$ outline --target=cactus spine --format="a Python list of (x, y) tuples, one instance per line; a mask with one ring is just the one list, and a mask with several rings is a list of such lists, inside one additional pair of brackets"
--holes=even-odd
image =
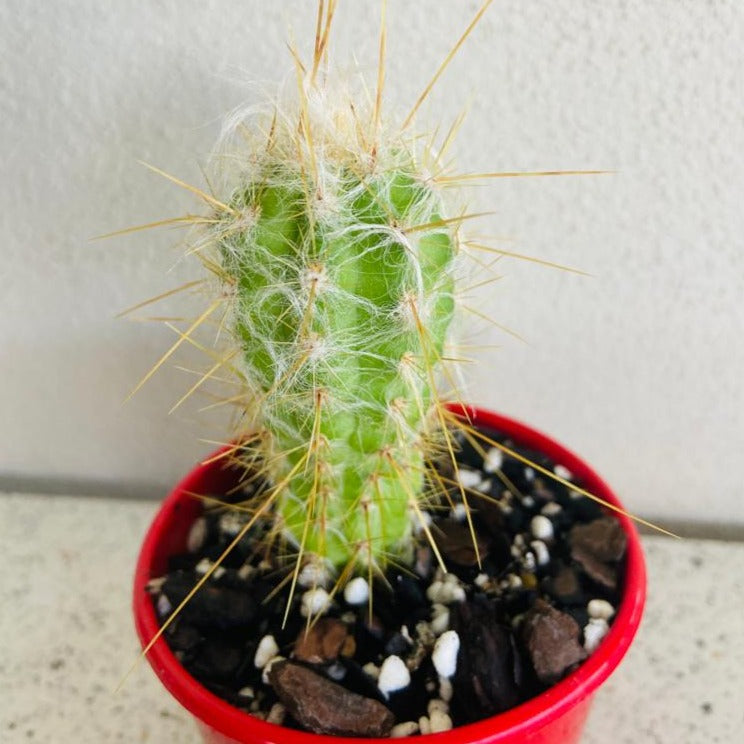
[(253, 395), (252, 422), (263, 431), (261, 456), (273, 484), (285, 484), (275, 503), (276, 518), (302, 555), (312, 555), (336, 568), (350, 565), (382, 567), (388, 557), (404, 555), (413, 520), (420, 519), (426, 457), (437, 430), (434, 383), (453, 309), (457, 220), (447, 220), (443, 200), (420, 163), (432, 154), (423, 152), (414, 137), (383, 132), (373, 116), (360, 113), (350, 99), (304, 83), (296, 110), (275, 111), (264, 121), (235, 121), (219, 164), (228, 164), (233, 176), (229, 194), (209, 231), (208, 242), (217, 247), (216, 271), (232, 297), (231, 330), (242, 360), (242, 372)]

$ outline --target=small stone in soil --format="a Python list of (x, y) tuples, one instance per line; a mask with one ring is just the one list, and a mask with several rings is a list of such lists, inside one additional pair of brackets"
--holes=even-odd
[(460, 645), (460, 638), (457, 632), (452, 630), (448, 630), (441, 635), (436, 642), (432, 654), (432, 661), (437, 672), (441, 677), (448, 678), (454, 676), (457, 668), (457, 661)]
[(381, 702), (348, 691), (343, 687), (306, 668), (292, 662), (282, 661), (273, 665), (269, 674), (269, 680), (275, 692), (291, 714), (302, 726), (315, 733), (341, 736), (378, 737), (388, 736), (393, 728), (394, 716)]
[(445, 558), (453, 563), (463, 566), (475, 566), (478, 562), (478, 557), (482, 560), (488, 555), (488, 544), (482, 536), (475, 532), (475, 538), (477, 546), (477, 553), (474, 545), (472, 532), (469, 525), (450, 519), (438, 521), (433, 533), (434, 540)]
[(596, 598), (589, 601), (587, 605), (587, 611), (590, 618), (608, 620), (615, 614), (615, 610), (612, 604), (606, 600)]
[(259, 669), (263, 669), (269, 661), (279, 653), (279, 648), (273, 635), (266, 635), (260, 640), (254, 656), (254, 666)]
[(522, 626), (522, 632), (528, 652), (538, 679), (545, 684), (551, 684), (557, 681), (575, 665), (584, 660), (587, 654), (578, 641), (580, 628), (572, 617), (555, 609), (543, 600), (538, 600), (526, 616)]
[(569, 566), (561, 565), (556, 575), (545, 582), (545, 590), (554, 598), (565, 604), (571, 604), (584, 601), (584, 597), (580, 582), (575, 570)]
[(377, 682), (379, 689), (386, 698), (392, 693), (405, 688), (410, 684), (411, 678), (409, 670), (401, 658), (395, 655), (389, 655), (383, 662), (381, 666)]
[(453, 682), (455, 692), (453, 702), (457, 701), (460, 708), (460, 715), (466, 720), (471, 721), (506, 710), (519, 702), (519, 693), (515, 675), (515, 650), (510, 631), (498, 623), (494, 603), (482, 601), (458, 606), (453, 622), (460, 639), (460, 645), (455, 676)]
[(302, 628), (296, 640), (293, 653), (294, 658), (313, 664), (323, 664), (337, 659), (340, 655), (349, 656), (353, 654), (355, 644), (353, 636), (349, 635), (347, 626), (340, 620), (335, 618), (321, 618), (308, 628)]
[(369, 587), (368, 583), (364, 577), (356, 577), (347, 583), (344, 589), (344, 598), (347, 604), (353, 606), (365, 604), (369, 597)]
[(569, 543), (572, 549), (578, 548), (593, 556), (598, 560), (604, 562), (615, 562), (621, 559), (625, 553), (627, 540), (619, 522), (614, 517), (604, 517), (585, 524), (578, 524), (571, 528), (568, 538)]
[[(189, 601), (181, 611), (181, 619), (185, 622), (200, 627), (215, 628), (221, 631), (250, 624), (257, 614), (257, 604), (249, 594), (231, 588), (205, 584)], [(162, 588), (162, 596), (166, 596), (173, 606), (178, 606), (192, 590), (198, 580), (194, 575), (183, 572), (176, 572), (168, 576)]]
[(583, 630), (584, 638), (584, 647), (587, 652), (592, 653), (600, 644), (609, 631), (609, 625), (605, 619), (597, 618), (591, 618)]

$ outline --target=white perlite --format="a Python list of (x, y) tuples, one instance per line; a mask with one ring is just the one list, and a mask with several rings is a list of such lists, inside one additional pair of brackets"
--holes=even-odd
[(325, 588), (328, 584), (329, 578), (329, 572), (324, 566), (317, 562), (312, 561), (305, 564), (302, 568), (297, 579), (297, 583), (304, 588), (319, 587)]
[(467, 516), (468, 510), (464, 503), (457, 502), (451, 512), (451, 516), (455, 521), (462, 522), (466, 520)]
[(569, 481), (573, 479), (573, 473), (564, 466), (560, 464), (556, 464), (553, 469), (555, 475), (559, 478)]
[(454, 574), (447, 574), (441, 579), (435, 579), (427, 589), (426, 594), (428, 599), (433, 603), (447, 604), (465, 601), (466, 596), (465, 591)]
[(452, 700), (454, 689), (451, 681), (449, 678), (440, 676), (439, 679), (439, 693), (441, 699), (448, 703)]
[(384, 660), (381, 666), (377, 682), (378, 687), (386, 699), (390, 693), (407, 687), (411, 682), (410, 672), (401, 658), (395, 655), (391, 655)]
[(432, 733), (429, 718), (426, 716), (421, 716), (419, 719), (418, 724), (420, 731), (420, 733), (424, 735)]
[(535, 539), (545, 541), (552, 539), (554, 535), (554, 530), (553, 525), (550, 519), (543, 515), (535, 515), (530, 522), (530, 531)]
[(546, 566), (550, 561), (550, 554), (548, 548), (542, 540), (536, 540), (529, 543), (539, 566)]
[(441, 635), (436, 642), (432, 654), (432, 661), (438, 674), (442, 677), (449, 678), (454, 676), (457, 666), (457, 657), (460, 645), (460, 641), (458, 633), (452, 630), (448, 630)]
[(254, 666), (259, 669), (263, 669), (271, 659), (275, 657), (279, 651), (278, 645), (273, 635), (265, 635), (260, 641), (257, 647), (254, 658)]
[(608, 620), (615, 614), (615, 610), (612, 604), (606, 600), (602, 599), (591, 599), (587, 605), (587, 611), (590, 618)]
[(438, 733), (450, 730), (453, 726), (452, 720), (448, 714), (440, 710), (434, 710), (429, 717), (430, 733)]
[(187, 537), (187, 548), (190, 553), (197, 553), (203, 544), (206, 538), (207, 530), (207, 520), (203, 517), (198, 517), (192, 524)]
[(275, 703), (270, 710), (268, 715), (266, 719), (267, 722), (281, 725), (284, 721), (286, 713), (286, 708), (280, 703)]
[(592, 618), (584, 628), (584, 647), (587, 652), (592, 653), (600, 644), (603, 639), (607, 634), (609, 630), (609, 625), (605, 619)]
[(458, 468), (456, 475), (457, 480), (463, 488), (467, 488), (474, 489), (481, 483), (482, 477), (479, 472), (463, 468)]
[(401, 738), (411, 736), (417, 733), (419, 729), (418, 723), (414, 721), (407, 721), (396, 725), (391, 729), (390, 736), (392, 738)]
[(490, 473), (498, 471), (503, 466), (503, 453), (497, 447), (492, 447), (487, 451), (483, 464), (483, 470)]
[(317, 587), (307, 591), (302, 595), (301, 606), (301, 613), (303, 617), (312, 617), (326, 612), (330, 605), (330, 596), (323, 588)]
[(440, 711), (445, 713), (449, 713), (449, 707), (448, 703), (441, 699), (435, 698), (429, 700), (427, 707), (427, 712), (430, 717), (434, 711)]
[(365, 578), (361, 577), (356, 577), (346, 584), (344, 591), (344, 598), (347, 604), (354, 606), (363, 604), (369, 599), (369, 585)]
[(432, 619), (430, 626), (435, 635), (439, 636), (445, 632), (449, 628), (450, 616), (449, 610), (445, 605), (438, 603), (434, 603), (432, 606)]

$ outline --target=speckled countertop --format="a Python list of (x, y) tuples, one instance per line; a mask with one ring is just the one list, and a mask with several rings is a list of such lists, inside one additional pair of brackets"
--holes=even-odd
[[(112, 692), (139, 652), (130, 614), (130, 585), (137, 547), (157, 506), (151, 502), (99, 500), (89, 498), (0, 494), (0, 743), (97, 744), (108, 742), (200, 744), (188, 715), (162, 688), (146, 664), (140, 664), (118, 693)], [(648, 559), (650, 594), (644, 623), (628, 656), (597, 696), (582, 744), (693, 744), (734, 743), (744, 740), (744, 544), (648, 537), (644, 539)]]

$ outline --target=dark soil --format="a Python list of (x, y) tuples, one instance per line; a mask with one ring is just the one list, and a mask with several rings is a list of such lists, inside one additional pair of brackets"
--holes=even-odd
[[(486, 459), (465, 443), (458, 456), (476, 535), (477, 555), (458, 487), (452, 486), (448, 500), (432, 515), (432, 532), (449, 572), (442, 573), (423, 534), (417, 537), (416, 563), (407, 570), (389, 568), (385, 582), (376, 580), (372, 588), (373, 612), (370, 618), (364, 578), (329, 600), (317, 571), (304, 570), (283, 628), (288, 588), (275, 592), (275, 587), (294, 567), (257, 548), (266, 527), (256, 527), (247, 534), (166, 631), (165, 638), (186, 669), (208, 689), (239, 708), (267, 720), (295, 728), (357, 736), (407, 735), (443, 730), (496, 714), (534, 697), (574, 669), (599, 645), (617, 608), (623, 582), (625, 537), (617, 521), (591, 500), (493, 449)], [(172, 558), (167, 576), (150, 581), (149, 589), (161, 621), (165, 620), (237, 534), (247, 519), (245, 513), (209, 507), (191, 530), (188, 553)], [(564, 469), (538, 453), (526, 451), (492, 432), (488, 434), (538, 464), (565, 477)], [(301, 611), (304, 606), (328, 606), (309, 625)]]

